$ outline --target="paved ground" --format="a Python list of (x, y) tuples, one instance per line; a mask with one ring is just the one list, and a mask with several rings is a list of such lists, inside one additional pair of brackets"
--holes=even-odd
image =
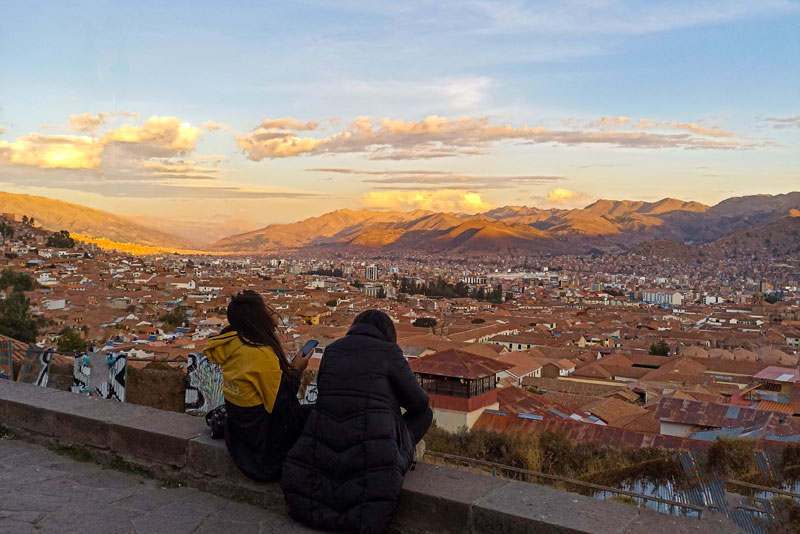
[(78, 462), (70, 458), (58, 455), (44, 448), (18, 440), (0, 439), (0, 533), (9, 534), (36, 532), (49, 533), (111, 534), (116, 533), (221, 533), (232, 532), (237, 534), (276, 533), (302, 534), (316, 532), (302, 527), (284, 515), (272, 513), (260, 508), (230, 501), (186, 487), (162, 489), (157, 481), (104, 468), (92, 462)]

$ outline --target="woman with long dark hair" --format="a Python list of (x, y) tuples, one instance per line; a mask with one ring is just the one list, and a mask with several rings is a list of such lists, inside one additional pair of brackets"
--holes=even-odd
[(303, 426), (307, 412), (300, 405), (297, 398), (300, 375), (309, 362), (299, 352), (291, 364), (287, 359), (277, 333), (277, 325), (260, 295), (254, 291), (244, 290), (232, 298), (227, 309), (228, 326), (217, 336), (211, 338), (204, 352), (210, 361), (221, 365), (223, 376), (223, 391), (227, 416), (225, 427), (226, 444), (233, 461), (245, 475), (257, 481), (266, 481), (278, 478), (287, 452), (295, 442)]
[(420, 441), (431, 424), (432, 414), (427, 395), (419, 384), (397, 344), (394, 324), (386, 314), (377, 310), (368, 310), (357, 316), (346, 336), (327, 346), (319, 369), (317, 403), (296, 443), (286, 458), (281, 481), (290, 515), (297, 520), (318, 529), (356, 532), (364, 534), (385, 532), (394, 512), (405, 474), (413, 463), (415, 444)]

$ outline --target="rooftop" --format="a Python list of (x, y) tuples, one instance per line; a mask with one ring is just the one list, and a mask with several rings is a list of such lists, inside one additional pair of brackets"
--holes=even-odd
[(409, 361), (411, 368), (416, 373), (447, 377), (474, 379), (485, 377), (513, 367), (511, 364), (473, 354), (456, 349), (449, 349)]

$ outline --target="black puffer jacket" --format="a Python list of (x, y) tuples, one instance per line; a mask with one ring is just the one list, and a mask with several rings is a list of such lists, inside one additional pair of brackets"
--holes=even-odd
[(281, 481), (290, 515), (295, 519), (315, 528), (364, 533), (384, 532), (392, 518), (404, 476), (413, 461), (414, 446), (405, 422), (401, 416), (401, 407), (414, 414), (428, 410), (429, 399), (415, 378), (399, 347), (383, 340), (377, 329), (368, 324), (357, 324), (350, 329), (347, 336), (326, 347), (318, 377), (318, 397), (316, 406), (305, 425), (300, 437), (287, 456)]

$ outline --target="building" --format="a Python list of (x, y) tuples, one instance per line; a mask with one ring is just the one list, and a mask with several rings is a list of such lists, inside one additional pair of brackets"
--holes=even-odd
[(649, 303), (672, 306), (681, 306), (683, 298), (679, 292), (674, 292), (655, 289), (648, 289), (643, 291), (642, 301)]
[(437, 425), (451, 432), (457, 431), (462, 428), (470, 429), (485, 409), (498, 409), (497, 392), (497, 374), (514, 366), (511, 364), (475, 355), (455, 349), (449, 349), (409, 361), (410, 365), (423, 389), (428, 393)]
[(373, 264), (365, 267), (365, 278), (368, 280), (378, 280), (379, 270), (377, 265)]

